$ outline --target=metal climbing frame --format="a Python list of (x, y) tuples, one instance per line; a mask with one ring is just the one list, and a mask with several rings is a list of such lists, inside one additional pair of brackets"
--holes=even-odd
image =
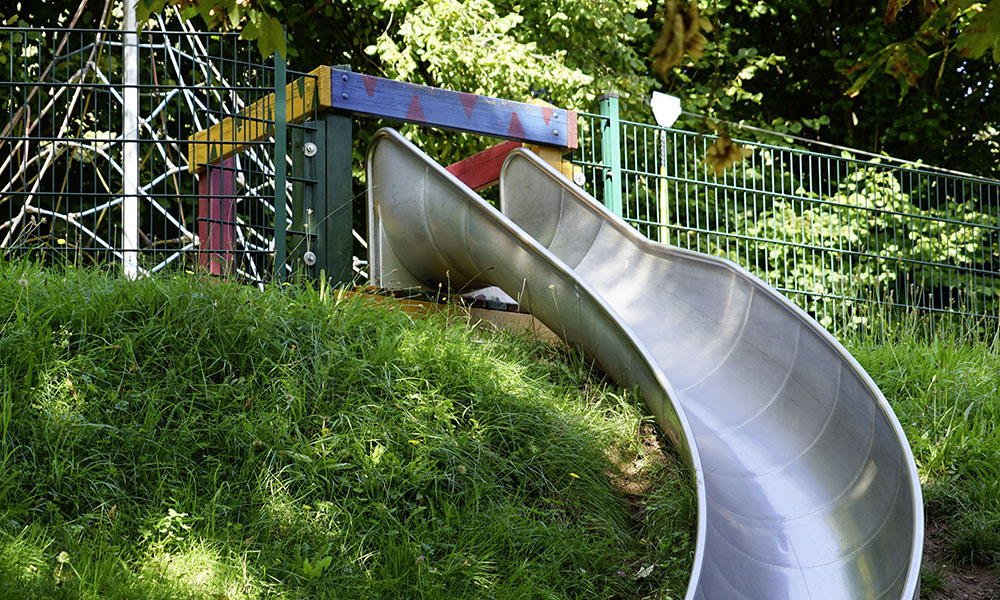
[[(0, 29), (0, 110), (6, 117), (0, 140), (0, 255), (28, 255), (46, 262), (65, 261), (79, 264), (125, 262), (127, 273), (130, 254), (137, 274), (156, 272), (169, 267), (223, 271), (255, 283), (286, 275), (297, 267), (291, 259), (313, 246), (318, 232), (307, 227), (308, 201), (317, 183), (316, 170), (293, 160), (316, 135), (317, 124), (286, 124), (281, 114), (286, 81), (307, 78), (308, 74), (287, 72), (282, 59), (264, 61), (253, 44), (227, 34), (197, 32), (184, 23), (171, 30), (161, 18), (159, 31), (143, 31), (137, 36), (138, 80), (126, 85), (126, 54), (130, 36), (118, 30)], [(260, 134), (240, 140), (242, 151), (208, 169), (192, 163), (206, 143), (191, 136), (223, 122), (237, 125), (234, 133), (254, 131)], [(123, 120), (133, 91), (137, 89), (136, 131), (124, 131)], [(135, 242), (126, 230), (130, 219), (138, 224)], [(129, 151), (138, 149), (136, 162), (130, 167)]]

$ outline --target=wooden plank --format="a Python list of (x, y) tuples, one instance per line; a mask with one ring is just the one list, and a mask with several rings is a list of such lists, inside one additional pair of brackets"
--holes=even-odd
[(533, 144), (524, 144), (512, 141), (507, 141), (482, 151), (446, 167), (447, 170), (475, 191), (480, 191), (497, 183), (503, 163), (509, 153), (517, 147), (525, 146), (554, 167), (569, 179), (573, 181), (574, 169), (572, 162), (563, 158), (563, 152), (568, 150)]
[(235, 264), (235, 229), (236, 221), (235, 208), (236, 200), (234, 194), (236, 174), (234, 160), (230, 158), (208, 166), (207, 172), (200, 177), (198, 211), (199, 264), (214, 275), (225, 275), (233, 272)]
[(450, 165), (446, 169), (464, 183), (474, 190), (478, 191), (495, 184), (499, 179), (501, 168), (506, 157), (513, 149), (522, 146), (521, 142), (507, 141), (482, 151)]
[(576, 128), (576, 113), (565, 109), (507, 100), (425, 86), (346, 71), (332, 69), (331, 76), (332, 87), (331, 100), (333, 108), (358, 114), (485, 135), (517, 141), (571, 148), (577, 147)]
[[(288, 122), (299, 123), (332, 108), (360, 114), (492, 136), (517, 141), (572, 149), (578, 147), (576, 111), (557, 108), (541, 103), (513, 101), (413, 84), (321, 66), (286, 87), (286, 113)], [(188, 155), (190, 173), (201, 172), (208, 165), (232, 156), (267, 137), (273, 132), (275, 94), (268, 94), (241, 112), (189, 137)]]
[[(275, 109), (275, 96), (273, 92), (249, 106), (237, 115), (225, 119), (216, 124), (189, 137), (188, 151), (189, 171), (195, 173), (204, 170), (209, 163), (217, 163), (242, 151), (253, 143), (263, 140), (272, 133)], [(300, 123), (331, 107), (331, 67), (322, 66), (310, 72), (310, 76), (300, 78), (286, 86), (286, 114), (288, 122)]]
[(326, 188), (325, 211), (316, 217), (322, 218), (320, 225), (322, 233), (317, 241), (317, 251), (323, 251), (323, 263), (328, 279), (339, 284), (348, 284), (354, 276), (352, 268), (353, 246), (352, 230), (353, 226), (352, 143), (352, 120), (349, 115), (329, 113), (323, 117), (325, 132), (322, 142), (325, 146), (323, 153), (325, 157), (325, 177), (316, 177), (323, 180)]
[(572, 181), (574, 173), (574, 168), (572, 162), (563, 158), (563, 152), (561, 149), (531, 144), (525, 146), (552, 166), (562, 174)]

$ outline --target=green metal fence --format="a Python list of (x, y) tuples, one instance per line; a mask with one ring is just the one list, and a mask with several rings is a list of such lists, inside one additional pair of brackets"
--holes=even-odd
[[(198, 32), (185, 25), (170, 30), (162, 20), (158, 31), (143, 31), (136, 39), (118, 30), (0, 29), (0, 113), (7, 117), (0, 134), (0, 254), (88, 263), (133, 262), (137, 275), (174, 266), (228, 273), (257, 283), (299, 272), (314, 276), (349, 263), (350, 219), (332, 218), (350, 211), (349, 145), (350, 117), (329, 115), (286, 123), (286, 113), (307, 100), (296, 89), (285, 104), (286, 82), (306, 82), (311, 75), (287, 71), (282, 61), (264, 64), (253, 46), (234, 35)], [(1000, 311), (1000, 183), (912, 166), (834, 156), (742, 141), (752, 152), (744, 161), (717, 175), (701, 159), (715, 137), (620, 120), (614, 95), (600, 99), (601, 114), (579, 114), (580, 145), (572, 159), (583, 171), (587, 189), (650, 238), (731, 259), (752, 271), (833, 328), (863, 323), (866, 305), (995, 319)], [(210, 148), (221, 140), (240, 146), (231, 156), (190, 164), (198, 145)], [(138, 54), (137, 81), (126, 84), (126, 47), (132, 43)], [(133, 131), (128, 131), (127, 98), (138, 90)], [(216, 125), (226, 131), (195, 142), (191, 137)], [(346, 281), (350, 274), (339, 272), (333, 278)], [(138, 151), (132, 168), (129, 149)]]
[[(0, 29), (0, 114), (6, 117), (0, 136), (0, 255), (30, 255), (39, 260), (101, 263), (132, 261), (137, 274), (155, 272), (170, 266), (195, 270), (220, 261), (232, 275), (258, 282), (285, 275), (297, 267), (290, 259), (312, 244), (316, 232), (304, 231), (303, 200), (318, 179), (293, 159), (315, 132), (315, 124), (286, 125), (283, 116), (285, 83), (305, 74), (286, 72), (282, 60), (265, 63), (253, 45), (234, 35), (196, 32), (186, 25), (169, 31), (161, 19), (161, 29), (132, 36), (117, 30)], [(191, 136), (229, 118), (234, 132), (263, 131), (265, 135), (239, 140), (245, 149), (211, 169), (188, 167), (193, 144)], [(129, 90), (138, 90), (137, 106), (130, 109)], [(128, 45), (137, 49), (138, 62), (128, 60)], [(134, 110), (137, 130), (129, 131), (129, 112)], [(247, 113), (253, 103), (263, 104), (264, 112)], [(138, 83), (126, 83), (130, 63)], [(130, 163), (129, 148), (139, 150), (134, 166)], [(130, 214), (136, 230), (129, 238)]]
[[(717, 175), (702, 159), (716, 137), (621, 120), (602, 102), (602, 114), (580, 114), (581, 143), (572, 160), (585, 170), (587, 189), (650, 238), (729, 259), (741, 264), (815, 315), (826, 327), (864, 326), (868, 307), (913, 309), (934, 315), (952, 314), (997, 320), (1000, 308), (1000, 182), (946, 173), (916, 166), (827, 155), (751, 142), (738, 142), (753, 151), (744, 161)], [(620, 142), (620, 165), (607, 160), (616, 137)]]

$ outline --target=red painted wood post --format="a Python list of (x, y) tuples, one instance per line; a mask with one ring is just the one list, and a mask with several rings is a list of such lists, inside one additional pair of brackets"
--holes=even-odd
[(496, 183), (499, 179), (501, 167), (507, 155), (516, 148), (522, 146), (521, 142), (507, 141), (496, 145), (446, 167), (447, 170), (475, 191), (479, 191)]
[(233, 273), (235, 265), (235, 255), (233, 251), (235, 244), (235, 160), (231, 157), (225, 159), (220, 163), (209, 163), (199, 179), (198, 235), (200, 244), (199, 264), (213, 274), (220, 275)]

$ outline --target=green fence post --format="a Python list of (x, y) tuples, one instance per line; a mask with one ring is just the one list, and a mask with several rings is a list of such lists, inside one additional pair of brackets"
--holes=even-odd
[(623, 216), (622, 195), (621, 151), (620, 142), (619, 96), (615, 93), (609, 93), (602, 96), (599, 100), (599, 110), (602, 117), (601, 132), (601, 150), (604, 175), (604, 202), (608, 208), (618, 216)]
[[(324, 160), (317, 163), (325, 168), (319, 178), (323, 183), (323, 208), (317, 240), (318, 268), (321, 264), (328, 280), (335, 285), (349, 283), (353, 278), (353, 142), (352, 119), (350, 114), (332, 112), (324, 115), (321, 128), (322, 138), (321, 150)], [(336, 65), (337, 70), (351, 71), (350, 65)]]
[(285, 265), (287, 256), (286, 239), (286, 172), (287, 168), (286, 155), (287, 150), (286, 79), (286, 59), (279, 51), (275, 51), (274, 89), (275, 104), (273, 113), (274, 117), (274, 254), (274, 279), (279, 282), (285, 281)]
[(317, 124), (314, 160), (316, 185), (315, 201), (309, 220), (311, 231), (316, 234), (314, 247), (315, 263), (310, 270), (310, 276), (319, 278), (321, 271), (325, 272), (326, 279), (334, 285), (349, 283), (353, 276), (353, 251), (352, 220), (353, 197), (352, 174), (352, 118), (348, 115), (331, 113), (323, 116)]
[(308, 252), (313, 250), (310, 236), (311, 228), (311, 212), (315, 203), (312, 197), (315, 193), (315, 186), (308, 182), (314, 179), (313, 169), (307, 163), (315, 136), (314, 130), (309, 128), (314, 123), (303, 123), (287, 131), (290, 138), (291, 174), (291, 212), (289, 216), (291, 223), (286, 232), (287, 248), (287, 261), (291, 268), (291, 273), (295, 274), (304, 262), (309, 263)]

